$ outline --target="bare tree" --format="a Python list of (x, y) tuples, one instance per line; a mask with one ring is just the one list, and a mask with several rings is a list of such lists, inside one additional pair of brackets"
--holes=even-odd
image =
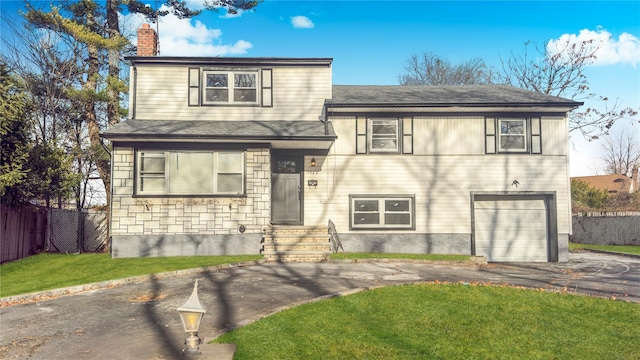
[(640, 141), (638, 137), (638, 133), (628, 129), (622, 132), (617, 136), (607, 136), (604, 143), (602, 145), (603, 151), (602, 159), (605, 163), (605, 171), (610, 174), (623, 174), (629, 176), (634, 166), (640, 166)]
[(631, 108), (623, 108), (617, 100), (611, 103), (607, 97), (591, 92), (585, 70), (589, 66), (593, 64), (597, 58), (597, 51), (604, 45), (593, 40), (583, 41), (576, 44), (568, 40), (564, 42), (551, 43), (546, 47), (541, 47), (529, 41), (525, 43), (525, 48), (522, 54), (512, 54), (508, 59), (502, 61), (502, 69), (496, 76), (499, 82), (545, 94), (581, 101), (595, 101), (600, 107), (588, 107), (584, 110), (571, 112), (569, 116), (569, 132), (578, 132), (589, 140), (594, 140), (607, 133), (616, 121), (622, 119), (636, 119), (638, 111)]
[(426, 52), (420, 56), (416, 55), (412, 55), (407, 61), (404, 67), (405, 73), (398, 78), (401, 85), (463, 85), (486, 84), (491, 83), (491, 70), (482, 59), (475, 58), (459, 64), (452, 64), (447, 60), (430, 52)]

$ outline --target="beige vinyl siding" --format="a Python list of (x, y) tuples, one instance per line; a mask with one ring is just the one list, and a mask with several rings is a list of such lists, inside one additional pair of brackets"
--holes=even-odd
[[(413, 153), (417, 154), (440, 155), (463, 154), (484, 154), (484, 117), (413, 117)], [(356, 141), (355, 130), (355, 117), (330, 117), (339, 140), (335, 143), (335, 150), (337, 154), (355, 154)]]
[[(485, 151), (485, 128), (483, 116), (422, 117), (416, 116), (413, 120), (413, 154), (418, 155), (483, 155)], [(567, 155), (566, 117), (542, 117), (542, 127), (541, 131), (543, 155)], [(338, 136), (335, 146), (335, 154), (355, 154), (356, 141), (355, 128), (356, 117), (342, 116), (329, 117)]]
[(334, 152), (337, 154), (356, 154), (356, 117), (335, 117), (329, 117), (335, 132), (339, 139), (334, 144)]
[(568, 147), (567, 148), (568, 138), (567, 134), (568, 128), (566, 117), (542, 117), (541, 125), (542, 143), (542, 155), (567, 155)]
[(188, 106), (188, 66), (137, 66), (135, 102), (135, 119), (146, 120), (214, 120), (218, 121), (259, 120), (308, 120), (317, 121), (322, 112), (324, 101), (331, 96), (331, 67), (273, 67), (273, 107), (247, 106)]
[(414, 117), (414, 154), (438, 155), (473, 154), (484, 154), (484, 117)]
[[(305, 179), (318, 180), (318, 188), (305, 188), (305, 224), (325, 224), (329, 219), (333, 220), (340, 232), (349, 232), (349, 194), (415, 194), (416, 233), (471, 233), (470, 196), (471, 191), (556, 191), (558, 207), (558, 232), (569, 233), (569, 193), (567, 185), (566, 156), (485, 155), (469, 156), (370, 155), (348, 156), (333, 155), (322, 159), (322, 165), (317, 172), (305, 172)], [(519, 188), (511, 185), (514, 180), (519, 180)]]

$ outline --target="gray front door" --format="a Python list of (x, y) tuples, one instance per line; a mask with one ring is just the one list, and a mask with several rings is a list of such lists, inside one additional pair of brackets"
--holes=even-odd
[(296, 158), (277, 158), (274, 162), (274, 167), (272, 175), (272, 223), (277, 224), (281, 224), (298, 225), (302, 224), (301, 207), (302, 209), (301, 167), (300, 160)]
[(274, 173), (272, 177), (272, 222), (275, 224), (290, 224), (295, 225), (301, 223), (300, 208), (301, 210), (300, 178), (300, 174), (292, 174)]

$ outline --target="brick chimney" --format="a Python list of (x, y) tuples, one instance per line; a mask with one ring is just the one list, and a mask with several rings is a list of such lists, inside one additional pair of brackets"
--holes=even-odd
[(634, 165), (632, 169), (631, 180), (630, 191), (631, 193), (640, 191), (640, 182), (638, 165)]
[(155, 30), (152, 29), (148, 23), (144, 23), (140, 29), (138, 29), (137, 33), (138, 37), (137, 42), (137, 56), (157, 56), (157, 36)]

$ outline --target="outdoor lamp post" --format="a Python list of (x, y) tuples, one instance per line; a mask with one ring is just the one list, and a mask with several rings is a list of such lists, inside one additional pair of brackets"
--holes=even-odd
[(186, 348), (182, 350), (185, 355), (196, 355), (200, 354), (199, 344), (201, 343), (201, 339), (197, 336), (202, 318), (206, 312), (199, 300), (197, 292), (198, 280), (196, 279), (192, 293), (190, 297), (181, 307), (177, 308), (181, 318), (184, 330), (190, 335), (185, 340)]

